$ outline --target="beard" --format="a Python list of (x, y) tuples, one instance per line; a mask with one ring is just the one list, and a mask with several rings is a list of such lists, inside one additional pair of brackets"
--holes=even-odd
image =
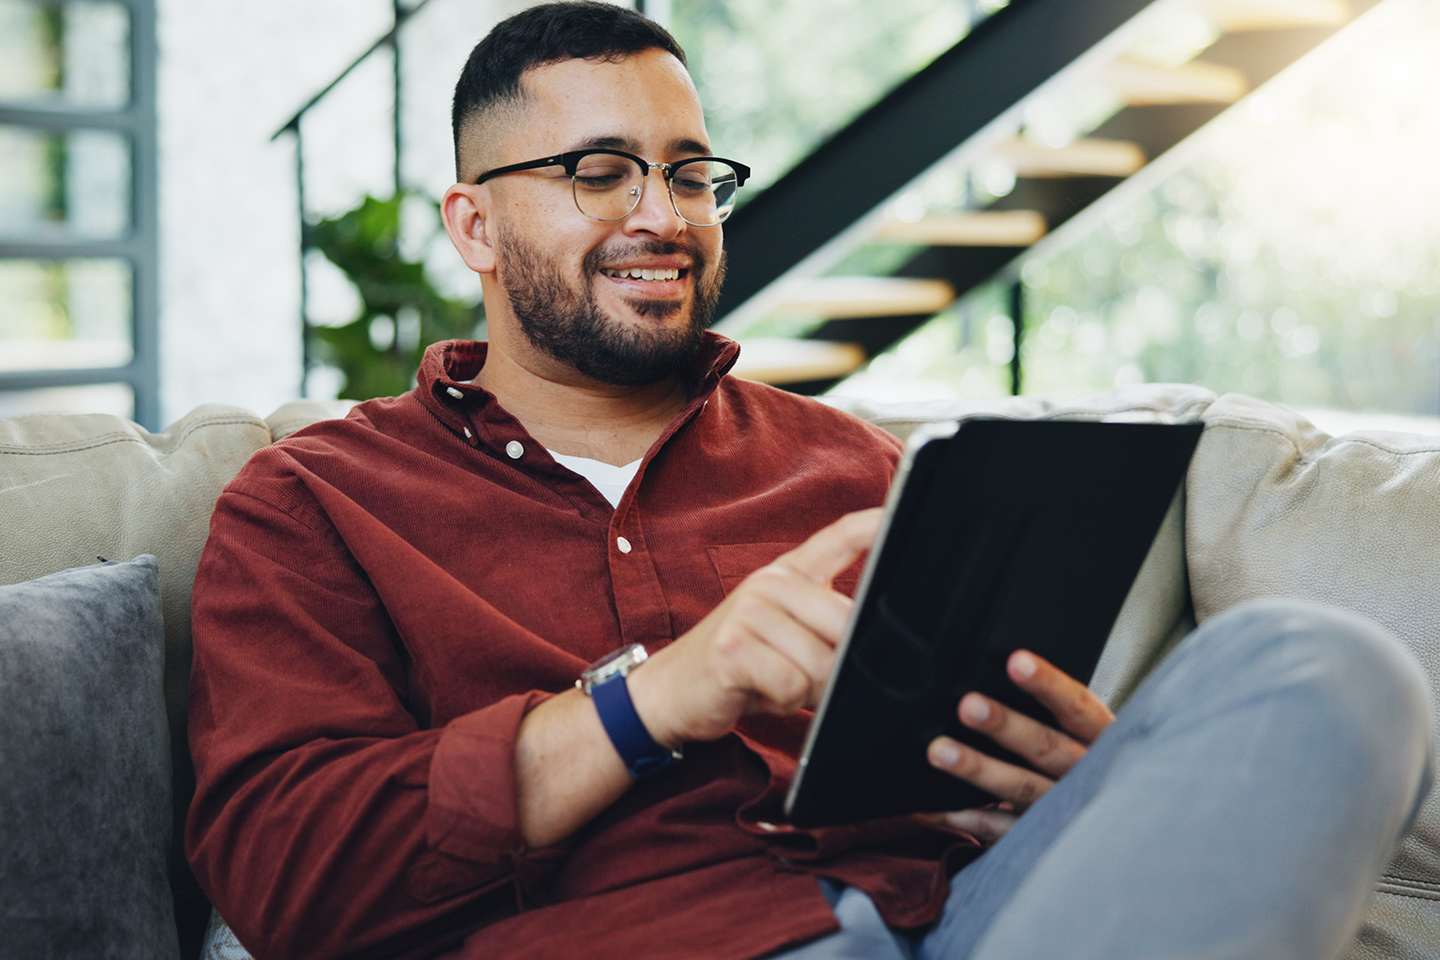
[[(506, 292), (522, 331), (532, 345), (597, 383), (628, 387), (651, 385), (684, 370), (695, 356), (719, 298), (725, 270), (724, 251), (712, 271), (703, 253), (680, 244), (649, 241), (634, 244), (612, 243), (592, 251), (583, 260), (579, 285), (566, 284), (560, 264), (528, 243), (502, 230), (497, 237), (496, 276)], [(630, 326), (604, 313), (596, 300), (594, 282), (604, 264), (639, 255), (666, 256), (688, 254), (694, 291), (688, 317), (679, 325), (662, 327)], [(630, 305), (642, 319), (667, 320), (686, 307), (675, 300), (629, 300)]]

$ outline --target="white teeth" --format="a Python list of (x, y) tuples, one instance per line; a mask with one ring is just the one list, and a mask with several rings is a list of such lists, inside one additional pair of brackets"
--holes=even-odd
[(629, 268), (624, 270), (606, 269), (602, 271), (605, 275), (618, 278), (627, 278), (648, 281), (663, 281), (679, 279), (680, 269), (653, 269)]

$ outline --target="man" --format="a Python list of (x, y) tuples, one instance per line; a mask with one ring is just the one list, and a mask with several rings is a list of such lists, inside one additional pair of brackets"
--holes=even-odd
[(859, 556), (871, 543), (898, 446), (887, 434), (810, 401), (726, 376), (737, 348), (704, 330), (723, 274), (722, 221), (744, 165), (712, 158), (699, 101), (669, 34), (624, 8), (580, 2), (533, 8), (503, 23), (474, 51), (455, 95), (457, 178), (442, 207), (453, 244), (484, 284), (491, 342), (433, 346), (410, 395), (362, 404), (347, 420), (320, 424), (257, 455), (221, 498), (196, 582), (191, 727), (199, 783), (186, 841), (198, 878), (256, 957), (511, 957), (1010, 956), (1325, 956), (1352, 937), (1374, 879), (1427, 784), (1428, 709), (1414, 669), (1374, 627), (1293, 605), (1248, 610), (1206, 628), (1139, 694), (1105, 738), (1111, 714), (1079, 684), (1023, 652), (1010, 661), (1011, 677), (1055, 709), (1065, 733), (1046, 729), (972, 693), (960, 705), (961, 720), (1035, 762), (1037, 775), (939, 739), (930, 760), (1008, 799), (1007, 808), (804, 831), (783, 824), (779, 807), (806, 719), (831, 666)]

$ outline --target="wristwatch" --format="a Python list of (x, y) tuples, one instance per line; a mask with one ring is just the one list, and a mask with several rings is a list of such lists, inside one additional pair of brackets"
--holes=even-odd
[(582, 673), (576, 684), (594, 703), (603, 727), (632, 777), (642, 779), (664, 770), (683, 758), (681, 749), (668, 749), (655, 741), (635, 711), (626, 682), (627, 675), (646, 660), (648, 655), (643, 645), (636, 643), (612, 652), (594, 663)]

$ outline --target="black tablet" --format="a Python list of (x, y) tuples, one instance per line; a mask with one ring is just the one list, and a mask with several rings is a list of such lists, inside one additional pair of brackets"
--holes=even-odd
[(1023, 762), (960, 724), (955, 711), (961, 695), (974, 689), (1052, 725), (1050, 713), (1007, 679), (1004, 662), (1015, 649), (1029, 649), (1086, 683), (1187, 468), (1202, 426), (1066, 421), (972, 420), (923, 428), (911, 439), (890, 495), (880, 545), (869, 558), (850, 624), (838, 652), (837, 665), (814, 718), (784, 809), (796, 826), (815, 826), (926, 811), (956, 810), (988, 803), (995, 798), (928, 765), (928, 742), (941, 733), (1013, 762)]

